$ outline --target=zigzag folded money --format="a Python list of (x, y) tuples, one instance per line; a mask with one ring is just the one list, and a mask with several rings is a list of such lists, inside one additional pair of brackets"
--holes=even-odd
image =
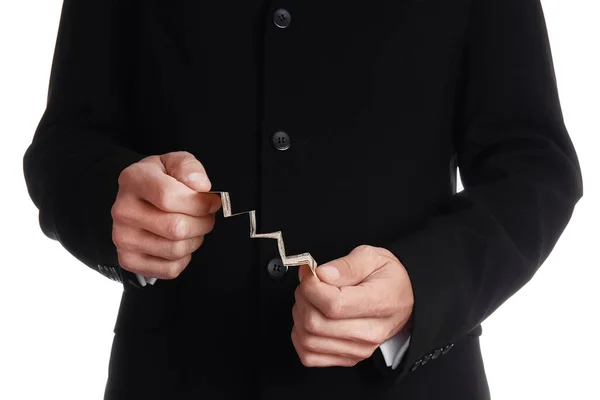
[[(221, 198), (223, 216), (226, 218), (244, 214), (248, 214), (250, 221), (250, 238), (264, 238), (277, 240), (278, 249), (283, 265), (288, 267), (295, 266), (308, 265), (313, 273), (316, 274), (316, 270), (317, 264), (313, 257), (308, 253), (303, 253), (295, 255), (286, 255), (283, 237), (283, 235), (281, 231), (266, 233), (256, 233), (256, 214), (255, 210), (235, 213), (232, 213), (232, 207), (229, 192), (212, 191), (208, 193), (212, 193), (219, 194)], [(144, 287), (146, 282), (152, 285), (156, 282), (156, 278), (148, 278), (138, 275), (138, 279)]]

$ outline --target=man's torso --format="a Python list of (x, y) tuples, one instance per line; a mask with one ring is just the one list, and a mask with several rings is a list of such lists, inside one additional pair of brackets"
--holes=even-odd
[[(456, 168), (453, 142), (462, 84), (462, 60), (470, 1), (370, 1), (196, 2), (177, 0), (167, 2), (149, 1), (123, 9), (123, 66), (126, 70), (130, 146), (144, 155), (181, 150), (191, 151), (204, 165), (216, 191), (229, 191), (234, 212), (256, 209), (259, 232), (283, 231), (287, 254), (310, 252), (318, 263), (340, 257), (359, 244), (383, 245), (418, 226), (455, 192)], [(268, 262), (278, 256), (275, 240), (250, 239), (247, 215), (219, 220), (183, 274), (174, 281), (162, 281), (141, 291), (126, 291), (115, 330), (120, 347), (131, 348), (143, 342), (151, 356), (153, 339), (170, 341), (168, 345), (156, 343), (156, 356), (143, 361), (127, 360), (132, 370), (174, 371), (175, 386), (211, 398), (224, 398), (225, 393), (261, 393), (263, 399), (288, 398), (408, 399), (449, 398), (463, 392), (463, 399), (480, 398), (487, 392), (476, 335), (467, 337), (454, 356), (412, 374), (401, 384), (387, 387), (376, 360), (369, 359), (353, 368), (303, 368), (291, 345), (292, 309), (297, 278), (295, 267), (279, 278), (268, 275)], [(138, 353), (114, 350), (113, 357), (117, 361)], [(276, 132), (286, 132), (289, 149), (277, 142)], [(108, 384), (116, 390), (119, 385), (113, 379)], [(156, 376), (157, 394), (162, 384)]]

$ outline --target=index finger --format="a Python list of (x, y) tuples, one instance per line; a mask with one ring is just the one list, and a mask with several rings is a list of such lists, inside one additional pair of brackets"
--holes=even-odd
[(220, 197), (216, 194), (210, 193), (200, 193), (190, 188), (171, 176), (166, 174), (156, 166), (144, 166), (144, 168), (140, 168), (133, 173), (134, 177), (130, 182), (132, 186), (130, 189), (140, 198), (145, 200), (164, 212), (173, 213), (179, 213), (201, 218), (217, 211), (221, 205)]
[(306, 265), (301, 265), (298, 269), (298, 276), (300, 283), (305, 278), (303, 277), (309, 276), (309, 275), (318, 280), (319, 280), (316, 274), (312, 272), (312, 271), (309, 266), (305, 264)]
[(311, 275), (310, 272), (306, 274), (297, 289), (304, 298), (326, 316), (331, 319), (345, 319), (383, 317), (389, 317), (392, 312), (389, 305), (384, 299), (388, 296), (381, 290), (381, 286), (370, 281), (354, 286), (346, 286), (339, 288), (321, 281)]
[(206, 192), (210, 191), (212, 185), (203, 165), (193, 154), (185, 151), (179, 151), (165, 154), (159, 157), (165, 168), (166, 173), (192, 189), (201, 192)]

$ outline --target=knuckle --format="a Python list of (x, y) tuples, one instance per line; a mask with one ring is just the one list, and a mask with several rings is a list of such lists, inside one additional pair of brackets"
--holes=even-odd
[(166, 232), (169, 239), (176, 240), (181, 240), (185, 239), (188, 233), (189, 229), (189, 225), (186, 220), (186, 219), (181, 216), (177, 215), (171, 215), (166, 225)]
[(112, 206), (111, 209), (111, 217), (113, 220), (114, 221), (119, 219), (120, 217), (121, 210), (120, 203), (119, 204), (117, 200)]
[(194, 221), (194, 222), (197, 226), (195, 230), (199, 233), (203, 235), (206, 235), (210, 233), (214, 229), (215, 223), (215, 218), (214, 214), (212, 215), (208, 215), (200, 217), (197, 217)]
[(310, 351), (316, 351), (317, 349), (316, 342), (314, 336), (304, 334), (300, 334), (299, 337), (299, 342), (302, 347)]
[(369, 350), (367, 358), (370, 357), (379, 349), (380, 345), (373, 345)]
[(395, 304), (389, 301), (381, 301), (383, 302), (379, 302), (379, 314), (382, 316), (390, 316), (394, 314), (398, 311), (398, 306)]
[(171, 258), (177, 260), (182, 258), (189, 254), (188, 246), (186, 242), (182, 241), (177, 241), (170, 245), (169, 254)]
[(197, 237), (191, 252), (195, 251), (201, 247), (204, 241), (204, 236), (199, 236), (201, 237)]
[(185, 170), (190, 168), (187, 166), (193, 163), (198, 163), (196, 157), (191, 153), (187, 151), (174, 151), (176, 152), (167, 153), (165, 156), (168, 166), (169, 174), (173, 176), (181, 176), (187, 171)]
[(345, 360), (345, 365), (349, 367), (354, 367), (357, 363), (358, 365), (358, 360), (349, 359), (348, 358), (346, 362)]
[(190, 159), (195, 159), (195, 156), (189, 152), (187, 151), (177, 151), (169, 153), (169, 154), (180, 159), (186, 160), (192, 158)]
[(295, 303), (292, 308), (292, 318), (295, 324), (299, 324), (302, 322), (300, 317), (297, 303)]
[(134, 175), (135, 165), (137, 164), (133, 164), (122, 170), (119, 175), (117, 180), (118, 182), (119, 187), (127, 186), (131, 181)]
[(162, 186), (157, 189), (156, 198), (156, 206), (161, 209), (165, 211), (171, 211), (174, 200), (173, 195), (166, 187)]
[(117, 199), (111, 208), (111, 216), (113, 220), (118, 222), (125, 221), (127, 218), (127, 207), (124, 206), (122, 201), (119, 199)]
[(343, 318), (343, 309), (342, 302), (338, 299), (330, 300), (323, 305), (323, 309), (321, 310), (326, 317), (330, 319), (339, 319)]
[(374, 345), (369, 347), (365, 347), (358, 353), (360, 353), (359, 356), (361, 359), (366, 359), (372, 356), (375, 351), (378, 347), (379, 346)]
[(191, 254), (188, 254), (176, 262), (179, 264), (180, 271), (183, 271), (187, 266), (191, 260)]
[(127, 241), (125, 237), (125, 234), (122, 229), (117, 226), (113, 226), (112, 235), (112, 240), (115, 245), (118, 248), (122, 248), (126, 246)]
[(181, 167), (182, 171), (186, 169), (199, 170), (197, 169), (203, 170), (202, 165), (198, 159), (192, 154), (188, 152), (183, 152), (183, 155), (181, 156), (179, 166)]
[(374, 255), (375, 250), (373, 246), (363, 244), (356, 247), (352, 252), (354, 257), (358, 260), (367, 260), (371, 259)]
[(318, 333), (319, 328), (320, 324), (318, 319), (319, 319), (317, 314), (313, 312), (307, 312), (303, 317), (303, 324), (304, 328), (307, 332), (315, 334)]
[(301, 283), (296, 287), (295, 293), (294, 291), (294, 296), (297, 303), (304, 304), (308, 302), (306, 299), (310, 298), (310, 290), (309, 285)]
[(181, 163), (176, 163), (178, 164), (170, 165), (168, 170), (168, 174), (178, 180), (178, 181), (182, 179), (185, 171), (184, 170)]
[(373, 325), (369, 331), (367, 340), (371, 343), (378, 344), (378, 345), (384, 342), (387, 338), (387, 333), (383, 328), (382, 326), (378, 325)]
[(121, 267), (129, 271), (133, 271), (136, 267), (135, 262), (135, 258), (129, 253), (118, 252), (118, 262)]
[(161, 156), (159, 155), (151, 155), (141, 159), (138, 163), (131, 165), (133, 166), (137, 165), (154, 164), (158, 164), (158, 165), (162, 164), (161, 161)]
[(303, 291), (302, 285), (298, 285), (294, 291), (294, 298), (296, 303), (298, 303), (301, 301), (302, 289)]
[(176, 262), (171, 262), (173, 263), (168, 263), (164, 271), (165, 279), (171, 280), (175, 279), (179, 276), (182, 271), (181, 265), (180, 264)]
[(181, 259), (174, 262), (171, 262), (169, 267), (167, 269), (167, 273), (168, 279), (174, 279), (178, 278), (181, 273), (186, 268), (189, 263), (191, 259), (191, 255), (187, 255)]
[(213, 231), (215, 224), (216, 219), (214, 214), (209, 214), (209, 215), (205, 217), (206, 221), (205, 233), (207, 234)]
[(383, 247), (374, 247), (374, 251), (375, 251), (383, 257), (389, 258), (389, 259), (393, 260), (397, 260), (397, 256), (388, 249)]
[(299, 357), (301, 362), (304, 366), (309, 367), (316, 365), (316, 357), (314, 354), (306, 352), (300, 352)]

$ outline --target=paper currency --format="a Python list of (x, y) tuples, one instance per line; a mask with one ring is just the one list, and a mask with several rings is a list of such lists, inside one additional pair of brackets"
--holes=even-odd
[(286, 255), (283, 237), (283, 235), (281, 231), (266, 233), (256, 233), (256, 214), (255, 210), (235, 213), (232, 213), (232, 208), (229, 192), (211, 191), (210, 193), (215, 193), (220, 195), (222, 204), (222, 210), (224, 218), (245, 214), (249, 214), (250, 224), (250, 238), (264, 238), (277, 240), (279, 254), (283, 264), (288, 267), (295, 266), (308, 265), (312, 272), (316, 275), (316, 270), (317, 264), (313, 257), (308, 253), (303, 253), (295, 255)]
[[(278, 251), (283, 264), (288, 267), (306, 265), (308, 266), (316, 277), (316, 270), (317, 264), (313, 257), (308, 253), (303, 253), (295, 255), (286, 255), (282, 231), (266, 233), (256, 233), (256, 214), (255, 210), (246, 211), (244, 212), (232, 213), (232, 207), (229, 192), (217, 191), (212, 191), (208, 193), (220, 194), (221, 199), (223, 216), (226, 218), (245, 214), (249, 214), (250, 238), (264, 238), (277, 240)], [(156, 278), (152, 278), (144, 277), (138, 274), (137, 276), (140, 283), (143, 287), (147, 283), (154, 285)]]

